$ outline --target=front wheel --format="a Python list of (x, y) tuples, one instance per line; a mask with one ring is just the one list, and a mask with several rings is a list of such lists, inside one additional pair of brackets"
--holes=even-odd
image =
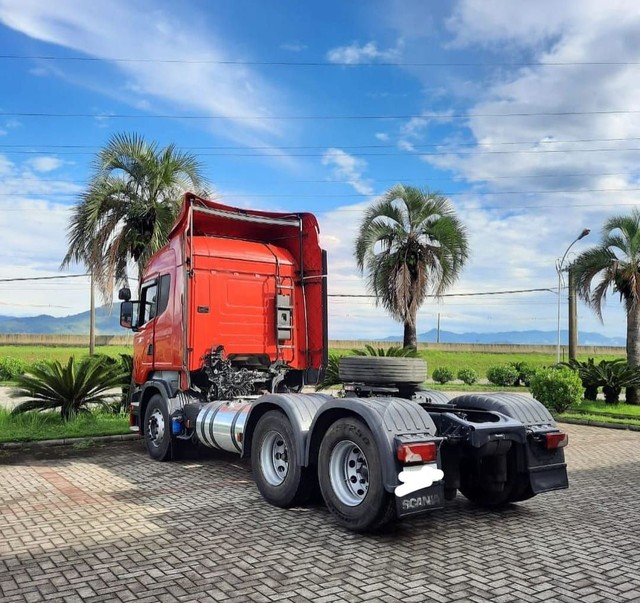
[(161, 395), (155, 394), (150, 399), (145, 412), (144, 425), (144, 436), (146, 448), (150, 456), (154, 459), (160, 461), (164, 461), (169, 459), (171, 452), (171, 428), (167, 408)]
[(392, 496), (384, 490), (380, 454), (372, 433), (364, 423), (354, 417), (346, 417), (335, 422), (327, 431), (321, 443), (318, 460), (318, 477), (321, 491), (327, 507), (341, 525), (356, 531), (368, 531), (376, 529), (389, 522), (394, 516), (395, 510)]
[(251, 450), (251, 459), (255, 482), (260, 492), (267, 502), (275, 506), (286, 508), (300, 504), (306, 501), (313, 491), (312, 475), (298, 463), (296, 442), (291, 424), (285, 415), (279, 411), (270, 411), (260, 418), (255, 429)]

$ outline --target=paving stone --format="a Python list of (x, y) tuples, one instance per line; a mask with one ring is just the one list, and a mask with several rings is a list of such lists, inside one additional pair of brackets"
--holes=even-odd
[(568, 491), (544, 494), (497, 514), (476, 508), (460, 496), (441, 511), (394, 525), (381, 534), (363, 536), (338, 528), (322, 505), (290, 510), (275, 509), (263, 501), (252, 482), (248, 464), (232, 456), (211, 453), (169, 464), (150, 461), (139, 442), (127, 442), (96, 451), (51, 451), (45, 460), (14, 452), (0, 461), (0, 598), (8, 603), (47, 601), (98, 603), (103, 601), (140, 602), (209, 601), (274, 603), (431, 601), (505, 602), (622, 602), (640, 600), (640, 544), (636, 518), (640, 515), (640, 434), (573, 425), (565, 426), (572, 440), (567, 452), (571, 486)]

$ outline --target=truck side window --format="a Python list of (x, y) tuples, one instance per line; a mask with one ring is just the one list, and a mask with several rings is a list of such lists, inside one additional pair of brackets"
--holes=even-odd
[(143, 286), (141, 298), (141, 309), (142, 319), (139, 326), (145, 324), (151, 320), (156, 316), (157, 300), (157, 293), (158, 287), (156, 281), (152, 285), (145, 287)]
[(159, 285), (159, 293), (157, 315), (161, 315), (167, 308), (169, 299), (170, 283), (171, 278), (169, 274), (160, 276)]

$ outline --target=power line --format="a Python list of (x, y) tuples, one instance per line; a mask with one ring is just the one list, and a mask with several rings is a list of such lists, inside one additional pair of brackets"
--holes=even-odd
[[(614, 152), (618, 153), (634, 151), (640, 151), (640, 148), (626, 148), (546, 149), (532, 149), (472, 151), (462, 152), (455, 149), (441, 148), (437, 151), (423, 152), (417, 152), (410, 150), (399, 149), (393, 153), (377, 152), (379, 153), (357, 152), (348, 153), (353, 157), (399, 157), (414, 156), (418, 157), (433, 156), (456, 155), (460, 157), (471, 156), (478, 156), (494, 154), (507, 155), (530, 154), (586, 153), (597, 152)], [(264, 157), (265, 153), (216, 152), (218, 153), (199, 153), (198, 157)], [(328, 150), (322, 153), (269, 153), (265, 156), (274, 157), (330, 157)], [(43, 151), (27, 150), (12, 150), (4, 153), (15, 155), (40, 155)], [(87, 151), (56, 151), (54, 155), (94, 155), (95, 153)], [(283, 150), (274, 147), (273, 151)]]
[[(492, 196), (515, 195), (538, 195), (592, 193), (609, 193), (638, 192), (640, 188), (606, 188), (600, 189), (589, 188), (585, 189), (518, 190), (506, 191), (446, 191), (438, 193), (449, 197), (462, 196)], [(224, 196), (225, 199), (282, 198), (316, 199), (329, 198), (335, 199), (348, 198), (368, 198), (378, 196), (374, 193), (370, 194), (361, 193), (331, 194), (285, 193), (281, 194), (275, 193), (268, 194), (229, 194)], [(72, 197), (78, 193), (71, 193), (54, 192), (52, 193), (30, 193), (34, 196), (53, 197)], [(27, 210), (19, 208), (0, 208), (4, 212), (22, 212)], [(337, 208), (330, 211), (362, 211), (359, 209)], [(0, 193), (0, 196), (8, 196), (15, 197), (18, 193)], [(30, 195), (26, 192), (25, 197)]]
[[(533, 288), (531, 289), (505, 290), (493, 291), (468, 292), (460, 293), (450, 293), (439, 296), (431, 295), (428, 297), (465, 297), (478, 296), (501, 295), (538, 292), (549, 292), (554, 293), (556, 289), (550, 288)], [(90, 273), (84, 274), (71, 274), (55, 276), (35, 277), (23, 277), (0, 279), (0, 283), (7, 282), (41, 281), (46, 280), (61, 279), (80, 278), (90, 276)], [(328, 294), (328, 297), (341, 298), (375, 298), (375, 295), (363, 294)], [(129, 280), (137, 280), (134, 277)]]
[(0, 279), (0, 282), (8, 282), (31, 281), (37, 281), (59, 279), (64, 279), (86, 277), (91, 275), (87, 274), (73, 274), (56, 276), (36, 277), (28, 277), (12, 278)]
[[(445, 294), (438, 296), (434, 295), (430, 295), (427, 297), (457, 297), (476, 296), (499, 295), (538, 292), (554, 292), (553, 288), (535, 288), (533, 289), (505, 290), (501, 291), (491, 291), (467, 293), (455, 293)], [(343, 298), (376, 298), (377, 296), (369, 294), (328, 294), (328, 297)]]
[[(341, 150), (348, 149), (371, 148), (397, 148), (397, 144), (344, 145), (337, 143), (328, 143), (323, 145), (295, 145), (274, 147), (266, 145), (258, 146), (209, 145), (203, 146), (176, 147), (179, 150), (243, 150), (247, 149), (260, 150), (293, 150), (337, 148)], [(589, 142), (619, 142), (640, 140), (640, 137), (623, 137), (619, 138), (595, 138), (552, 140), (504, 141), (487, 143), (477, 142), (457, 143), (456, 146), (465, 147), (469, 146), (488, 147), (507, 145), (558, 144), (563, 144)], [(43, 147), (49, 149), (99, 149), (103, 148), (95, 145), (46, 144), (33, 143), (29, 144), (0, 144), (0, 148), (22, 148)], [(411, 144), (415, 148), (438, 148), (443, 145), (439, 143), (429, 144)]]
[(105, 57), (70, 56), (5, 54), (0, 56), (1, 60), (30, 60), (53, 61), (84, 62), (142, 63), (185, 64), (257, 66), (331, 67), (520, 67), (543, 66), (640, 66), (640, 62), (628, 61), (548, 61), (540, 62), (528, 61), (506, 62), (405, 62), (401, 61), (367, 62), (323, 61), (259, 61), (237, 60), (191, 59)]
[(418, 118), (448, 119), (465, 119), (479, 117), (501, 118), (506, 117), (569, 116), (613, 115), (638, 114), (640, 110), (621, 110), (570, 111), (515, 112), (507, 113), (464, 113), (456, 114), (430, 113), (399, 115), (282, 115), (182, 115), (160, 114), (120, 114), (116, 113), (104, 114), (82, 113), (30, 112), (15, 112), (1, 111), (0, 116), (4, 117), (69, 118), (128, 119), (168, 119), (201, 120), (274, 121), (284, 120), (301, 121), (354, 120), (406, 120)]
[[(483, 182), (491, 182), (495, 180), (510, 179), (532, 179), (582, 177), (609, 176), (624, 176), (637, 175), (637, 172), (581, 172), (579, 173), (537, 174), (529, 175), (507, 176), (492, 176), (486, 179), (482, 179)], [(78, 184), (86, 185), (89, 180), (69, 180), (61, 178), (54, 179), (38, 178), (26, 178), (16, 177), (13, 179), (21, 183), (28, 182), (45, 183)], [(289, 180), (288, 182), (299, 184), (350, 184), (349, 181), (344, 180), (312, 179), (310, 180)], [(401, 176), (393, 178), (365, 178), (369, 182), (396, 182), (415, 179), (415, 174), (410, 176)], [(450, 182), (468, 182), (470, 179), (458, 176), (448, 177), (438, 177), (428, 177), (429, 182), (439, 182), (443, 181)], [(216, 183), (236, 183), (236, 180), (225, 181), (216, 179)], [(271, 181), (256, 181), (258, 182), (269, 182)]]

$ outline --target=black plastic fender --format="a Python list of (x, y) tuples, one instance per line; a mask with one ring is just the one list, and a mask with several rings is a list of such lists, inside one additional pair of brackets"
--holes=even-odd
[(526, 428), (530, 435), (523, 450), (524, 454), (520, 461), (529, 475), (531, 491), (535, 494), (569, 487), (564, 453), (563, 449), (546, 450), (537, 440), (545, 433), (558, 431), (555, 421), (546, 407), (540, 402), (532, 398), (522, 395), (506, 393), (496, 393), (494, 394), (469, 394), (456, 397), (450, 402), (460, 409), (465, 408), (498, 412), (520, 422)]
[(395, 448), (397, 437), (405, 435), (416, 435), (436, 437), (436, 427), (429, 414), (414, 401), (402, 398), (393, 397), (373, 398), (332, 398), (319, 409), (309, 429), (310, 436), (307, 440), (307, 446), (304, 462), (305, 466), (316, 464), (320, 443), (329, 426), (340, 418), (347, 416), (356, 416), (365, 422), (373, 434), (380, 452), (385, 490), (392, 492), (399, 483)]
[(289, 393), (285, 394), (269, 394), (262, 396), (255, 401), (250, 409), (243, 437), (243, 448), (241, 458), (249, 457), (251, 453), (251, 444), (254, 430), (259, 419), (269, 410), (280, 409), (287, 417), (291, 423), (296, 440), (298, 455), (298, 464), (306, 467), (305, 454), (307, 443), (307, 435), (319, 408), (335, 398), (327, 394), (314, 393), (310, 394), (298, 394)]
[(529, 427), (535, 426), (555, 428), (556, 424), (548, 409), (540, 402), (527, 396), (516, 394), (498, 392), (489, 394), (466, 394), (453, 398), (450, 403), (460, 409), (466, 408), (476, 410), (495, 411), (514, 419)]
[(140, 389), (138, 413), (138, 424), (140, 427), (140, 434), (143, 435), (144, 431), (144, 419), (147, 405), (150, 398), (157, 393), (161, 395), (166, 406), (169, 414), (171, 414), (171, 407), (170, 403), (171, 391), (170, 385), (165, 381), (161, 379), (151, 379), (143, 384)]

